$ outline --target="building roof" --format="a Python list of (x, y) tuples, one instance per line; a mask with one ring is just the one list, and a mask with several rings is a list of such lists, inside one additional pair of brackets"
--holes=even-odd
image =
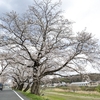
[(73, 82), (70, 84), (86, 84), (91, 82)]

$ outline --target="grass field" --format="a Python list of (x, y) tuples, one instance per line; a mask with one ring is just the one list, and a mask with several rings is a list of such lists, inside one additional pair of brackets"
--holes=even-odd
[(38, 96), (28, 93), (24, 93), (24, 95), (25, 95), (29, 98), (31, 99), (29, 100), (100, 100), (100, 94), (99, 93), (89, 92), (67, 92), (63, 90), (59, 89), (47, 89), (46, 91), (45, 89), (44, 96)]
[(51, 89), (47, 90), (46, 90), (44, 94), (46, 95), (44, 97), (48, 99), (46, 100), (100, 100), (100, 94), (96, 93), (98, 94), (94, 93), (89, 93), (91, 92), (87, 93), (89, 92), (85, 93), (87, 92), (82, 93), (70, 92), (66, 92), (61, 90), (60, 92), (60, 90)]

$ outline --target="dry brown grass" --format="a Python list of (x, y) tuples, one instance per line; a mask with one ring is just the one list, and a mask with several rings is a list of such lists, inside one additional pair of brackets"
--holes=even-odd
[[(75, 91), (76, 93), (85, 94), (95, 94), (100, 95), (100, 93), (96, 91)], [(54, 91), (63, 92), (69, 92), (71, 90), (66, 90), (58, 88), (55, 88)]]

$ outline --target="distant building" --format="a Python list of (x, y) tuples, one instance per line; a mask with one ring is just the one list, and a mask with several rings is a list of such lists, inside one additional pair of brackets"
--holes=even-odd
[(74, 82), (69, 85), (73, 86), (89, 86), (90, 84), (90, 82)]
[(100, 85), (100, 81), (91, 81), (90, 84), (91, 87), (94, 87)]
[(92, 81), (90, 82), (73, 82), (69, 85), (72, 86), (85, 86), (94, 87), (99, 85), (100, 83), (100, 81), (94, 81), (96, 82)]

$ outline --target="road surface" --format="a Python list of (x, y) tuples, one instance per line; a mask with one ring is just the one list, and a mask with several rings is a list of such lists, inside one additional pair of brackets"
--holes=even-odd
[(0, 100), (30, 100), (28, 99), (24, 96), (21, 94), (17, 93), (17, 92), (10, 89), (5, 89), (2, 91), (0, 91)]

